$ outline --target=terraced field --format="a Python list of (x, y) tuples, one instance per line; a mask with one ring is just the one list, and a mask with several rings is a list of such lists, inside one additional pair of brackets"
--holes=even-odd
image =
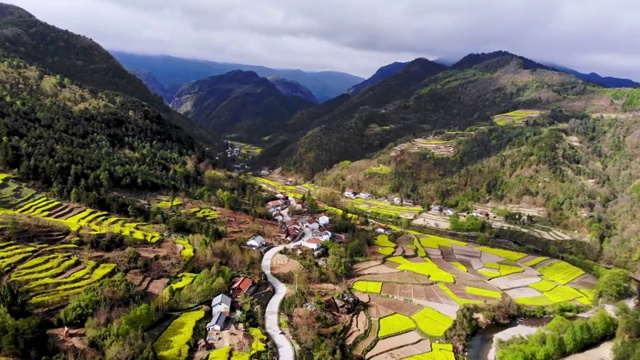
[(541, 116), (544, 112), (537, 110), (517, 110), (511, 112), (497, 115), (493, 117), (494, 123), (501, 126), (514, 125), (520, 126), (525, 125), (527, 120), (531, 120)]
[(98, 234), (115, 233), (152, 243), (157, 242), (162, 236), (148, 224), (132, 222), (125, 218), (112, 216), (107, 213), (83, 207), (79, 205), (62, 203), (52, 199), (5, 178), (0, 185), (0, 215), (17, 215), (33, 217), (67, 227), (73, 231), (79, 231), (91, 234)]
[(7, 280), (18, 283), (31, 297), (30, 302), (37, 306), (47, 306), (66, 301), (69, 297), (80, 292), (87, 286), (96, 282), (109, 275), (115, 269), (115, 264), (98, 264), (93, 261), (81, 260), (73, 254), (77, 246), (73, 244), (48, 245), (43, 243), (19, 244), (12, 242), (2, 242), (0, 246), (0, 268), (7, 274)]
[[(370, 354), (364, 354), (365, 358), (378, 359), (405, 353), (404, 358), (417, 359), (454, 359), (450, 346), (436, 347), (443, 344), (433, 344), (432, 351), (417, 353), (418, 343), (396, 346), (387, 345), (389, 339), (415, 330), (427, 341), (441, 337), (452, 324), (460, 307), (469, 304), (484, 304), (496, 302), (505, 297), (509, 297), (519, 304), (533, 306), (547, 306), (567, 302), (588, 306), (593, 300), (595, 279), (568, 263), (543, 257), (529, 256), (525, 253), (471, 244), (456, 240), (409, 231), (395, 240), (383, 235), (375, 239), (374, 245), (378, 252), (385, 252), (389, 255), (381, 263), (358, 267), (351, 291), (357, 294), (367, 292), (370, 299), (368, 313), (371, 321), (379, 323), (377, 331), (378, 344)], [(362, 349), (361, 344), (353, 344), (355, 348)], [(413, 320), (414, 328), (407, 319)]]
[(186, 212), (190, 213), (199, 218), (207, 220), (216, 220), (219, 216), (218, 212), (217, 212), (213, 209), (209, 208), (205, 208), (195, 207), (190, 209), (186, 210)]

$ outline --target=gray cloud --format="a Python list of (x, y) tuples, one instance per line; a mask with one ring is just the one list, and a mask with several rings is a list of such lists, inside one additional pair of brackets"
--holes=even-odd
[(91, 37), (106, 48), (146, 54), (162, 54), (227, 62), (258, 64), (272, 67), (346, 71), (367, 77), (382, 65), (395, 61), (405, 61), (418, 57), (458, 57), (470, 52), (506, 50), (541, 61), (553, 62), (585, 71), (594, 71), (607, 75), (629, 77), (640, 80), (640, 70), (636, 66), (640, 53), (640, 23), (633, 18), (640, 12), (640, 3), (623, 0), (517, 0), (345, 0), (179, 0), (8, 0), (51, 24)]

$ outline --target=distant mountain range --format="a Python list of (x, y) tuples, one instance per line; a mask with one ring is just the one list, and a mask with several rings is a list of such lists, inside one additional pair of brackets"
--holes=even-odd
[(577, 77), (582, 80), (591, 82), (607, 87), (612, 88), (616, 88), (635, 87), (640, 86), (640, 83), (629, 79), (612, 77), (607, 76), (603, 77), (596, 73), (592, 72), (587, 74), (579, 72), (573, 69), (559, 65), (553, 64), (546, 64), (550, 67), (566, 73), (571, 74)]
[(111, 51), (114, 57), (125, 67), (129, 69), (139, 69), (144, 70), (152, 74), (158, 82), (168, 89), (191, 81), (204, 79), (211, 76), (220, 75), (235, 70), (252, 71), (263, 77), (269, 77), (276, 76), (300, 83), (310, 90), (320, 103), (340, 95), (345, 92), (351, 87), (363, 81), (363, 78), (345, 73), (332, 71), (312, 72), (290, 69), (274, 69), (262, 66), (227, 63), (221, 63), (210, 61), (186, 59), (169, 56), (138, 55), (116, 51)]
[(175, 95), (171, 105), (174, 109), (188, 117), (202, 128), (223, 136), (254, 143), (260, 142), (262, 138), (280, 130), (280, 126), (285, 123), (296, 113), (315, 104), (298, 95), (300, 88), (288, 81), (278, 79), (274, 80), (296, 95), (286, 95), (271, 81), (251, 71), (234, 70), (225, 74), (211, 77), (186, 84)]
[(378, 69), (374, 75), (362, 82), (350, 88), (347, 92), (348, 94), (352, 95), (356, 94), (369, 87), (395, 74), (404, 68), (408, 63), (398, 62), (394, 62), (394, 63), (384, 66)]

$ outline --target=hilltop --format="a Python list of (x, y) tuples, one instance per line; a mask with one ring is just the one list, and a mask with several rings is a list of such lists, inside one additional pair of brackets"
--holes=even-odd
[(171, 106), (204, 128), (218, 134), (244, 141), (255, 141), (271, 134), (276, 129), (290, 119), (292, 115), (314, 104), (300, 97), (284, 95), (272, 82), (267, 79), (259, 77), (255, 72), (236, 70), (223, 75), (216, 76), (190, 83), (182, 87), (176, 94)]

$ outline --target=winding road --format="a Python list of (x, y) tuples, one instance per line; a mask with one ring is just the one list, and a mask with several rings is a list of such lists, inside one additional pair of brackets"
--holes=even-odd
[(267, 333), (274, 341), (277, 347), (278, 359), (285, 360), (293, 360), (295, 356), (293, 347), (285, 335), (281, 333), (278, 321), (279, 308), (281, 303), (285, 296), (287, 289), (284, 284), (271, 274), (271, 263), (273, 256), (286, 246), (278, 246), (268, 251), (264, 256), (261, 264), (262, 270), (266, 275), (268, 280), (273, 286), (275, 291), (267, 306), (265, 313), (265, 321)]

